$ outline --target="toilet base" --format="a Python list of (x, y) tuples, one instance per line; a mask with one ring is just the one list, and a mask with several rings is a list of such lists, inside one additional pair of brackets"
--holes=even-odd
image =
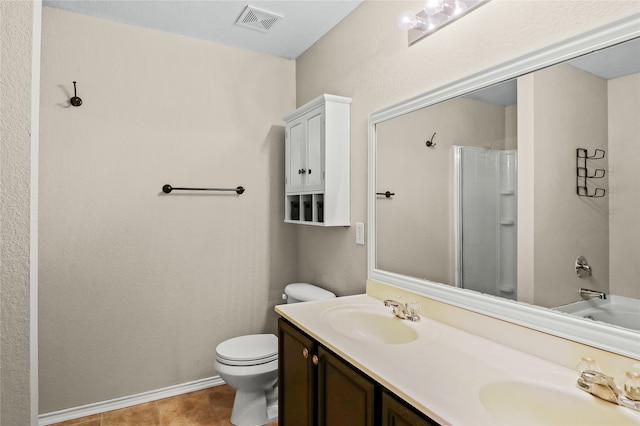
[(277, 383), (272, 389), (266, 393), (267, 405), (267, 417), (269, 423), (277, 421), (278, 417), (278, 388)]
[(272, 391), (247, 391), (237, 390), (236, 393), (230, 422), (236, 426), (262, 426), (277, 421), (278, 416), (277, 395), (277, 386), (276, 389), (276, 398), (271, 397)]
[(278, 368), (278, 359), (263, 364), (244, 366), (238, 366), (223, 364), (216, 358), (214, 366), (221, 378), (236, 391), (230, 422), (236, 426), (262, 426), (277, 420), (277, 405), (278, 393), (277, 388)]

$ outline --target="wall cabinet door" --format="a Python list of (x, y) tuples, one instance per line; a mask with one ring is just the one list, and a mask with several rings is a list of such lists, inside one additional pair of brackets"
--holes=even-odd
[(324, 191), (324, 107), (320, 106), (291, 121), (286, 124), (285, 148), (286, 158), (286, 192), (290, 193), (318, 191)]
[(324, 138), (325, 134), (324, 129), (324, 107), (318, 107), (305, 115), (304, 119), (306, 126), (306, 147), (305, 164), (306, 168), (302, 174), (304, 181), (304, 191), (322, 191), (324, 188)]
[(286, 156), (286, 192), (303, 192), (304, 184), (303, 176), (301, 171), (304, 166), (305, 158), (305, 151), (304, 147), (305, 133), (303, 118), (299, 118), (287, 124), (285, 140), (286, 150), (285, 148)]

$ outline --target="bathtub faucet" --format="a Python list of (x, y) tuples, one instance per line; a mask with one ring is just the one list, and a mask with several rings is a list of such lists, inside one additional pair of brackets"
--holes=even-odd
[(576, 259), (575, 264), (575, 269), (577, 276), (581, 278), (582, 277), (582, 273), (585, 272), (590, 276), (592, 275), (592, 271), (585, 257), (584, 256), (580, 256)]
[(579, 290), (579, 294), (583, 299), (597, 298), (606, 300), (606, 294), (603, 292), (584, 288), (580, 288)]

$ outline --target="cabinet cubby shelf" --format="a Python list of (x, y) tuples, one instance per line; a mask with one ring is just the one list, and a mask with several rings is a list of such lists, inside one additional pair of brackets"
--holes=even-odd
[[(291, 223), (321, 226), (334, 226), (334, 224), (327, 224), (325, 221), (325, 214), (324, 193), (317, 193), (313, 194), (286, 194), (285, 217), (285, 223)], [(348, 226), (348, 223), (343, 226)]]

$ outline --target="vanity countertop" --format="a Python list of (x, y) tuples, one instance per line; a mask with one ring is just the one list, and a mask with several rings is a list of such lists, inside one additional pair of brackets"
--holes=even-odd
[[(629, 425), (640, 421), (640, 416), (630, 410), (601, 401), (575, 387), (577, 373), (572, 370), (428, 318), (423, 315), (421, 320), (415, 323), (393, 317), (390, 308), (383, 307), (382, 300), (363, 294), (313, 302), (279, 305), (275, 307), (276, 312), (388, 389), (437, 422), (444, 425), (495, 425), (501, 422), (486, 409), (481, 399), (481, 388), (492, 383), (515, 382), (545, 389), (552, 388), (569, 394), (573, 402), (583, 400), (587, 404), (599, 404), (598, 409), (606, 413), (610, 411), (629, 419)], [(350, 308), (387, 315), (415, 330), (418, 338), (407, 343), (381, 343), (348, 336), (330, 324), (328, 313), (342, 308)], [(536, 424), (541, 419), (528, 419), (525, 414), (521, 424)]]

